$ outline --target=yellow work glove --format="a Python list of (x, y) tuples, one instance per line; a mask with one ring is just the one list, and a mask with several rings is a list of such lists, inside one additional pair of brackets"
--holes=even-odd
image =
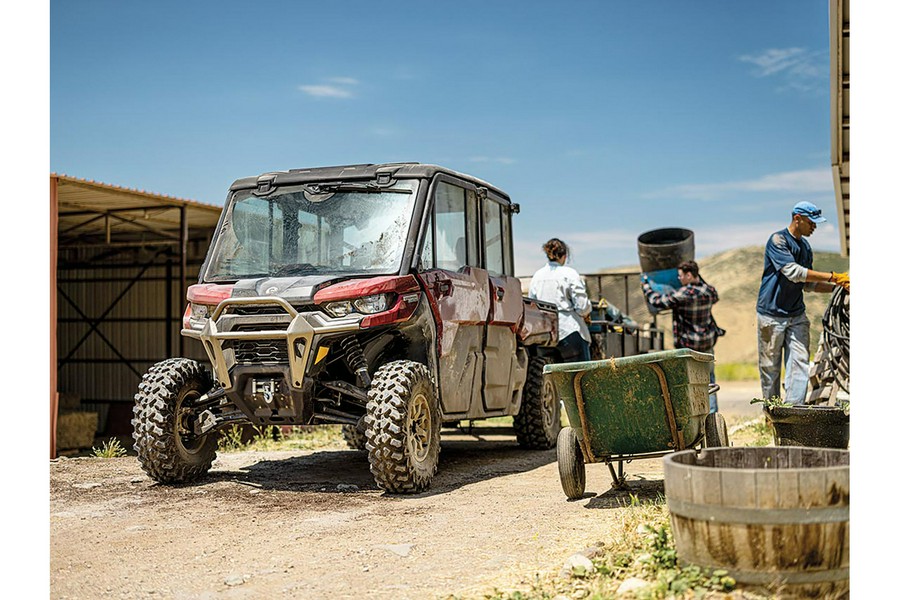
[(831, 276), (830, 281), (850, 292), (850, 282), (849, 273), (846, 272), (842, 273), (838, 273), (832, 272)]

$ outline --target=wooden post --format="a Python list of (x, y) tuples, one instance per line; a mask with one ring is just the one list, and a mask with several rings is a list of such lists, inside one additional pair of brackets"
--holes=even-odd
[[(188, 228), (187, 213), (187, 206), (180, 206), (180, 284), (179, 290), (180, 292), (180, 299), (179, 306), (186, 301), (187, 277)], [(179, 335), (179, 356), (183, 356), (185, 351), (184, 348), (184, 336)]]
[(50, 176), (50, 208), (49, 212), (50, 230), (50, 459), (56, 458), (56, 433), (59, 398), (57, 387), (57, 296), (58, 210), (58, 178)]

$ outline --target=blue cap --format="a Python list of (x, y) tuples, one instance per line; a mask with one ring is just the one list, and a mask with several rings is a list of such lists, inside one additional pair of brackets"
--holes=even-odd
[(826, 220), (822, 215), (822, 211), (817, 206), (810, 202), (806, 201), (800, 201), (793, 207), (792, 214), (798, 214), (808, 218), (816, 224), (826, 222)]

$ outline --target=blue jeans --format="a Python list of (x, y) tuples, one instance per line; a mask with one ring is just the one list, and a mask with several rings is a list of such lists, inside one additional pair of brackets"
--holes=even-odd
[[(810, 323), (805, 314), (794, 317), (774, 317), (758, 314), (758, 346), (760, 379), (763, 398), (768, 399), (774, 396), (780, 397), (789, 404), (802, 405), (806, 398), (809, 379), (809, 363)], [(785, 369), (784, 393), (781, 388), (781, 375), (782, 361)]]
[(563, 362), (575, 362), (590, 361), (590, 344), (582, 338), (579, 332), (573, 332), (558, 342), (557, 348), (562, 358)]

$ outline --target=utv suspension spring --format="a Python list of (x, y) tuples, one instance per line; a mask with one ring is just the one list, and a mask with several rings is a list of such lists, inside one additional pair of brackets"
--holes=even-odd
[(360, 387), (367, 388), (371, 383), (371, 379), (368, 372), (368, 365), (358, 340), (353, 334), (341, 340), (340, 345), (344, 353), (345, 360), (351, 371), (355, 373), (357, 379), (357, 383)]

